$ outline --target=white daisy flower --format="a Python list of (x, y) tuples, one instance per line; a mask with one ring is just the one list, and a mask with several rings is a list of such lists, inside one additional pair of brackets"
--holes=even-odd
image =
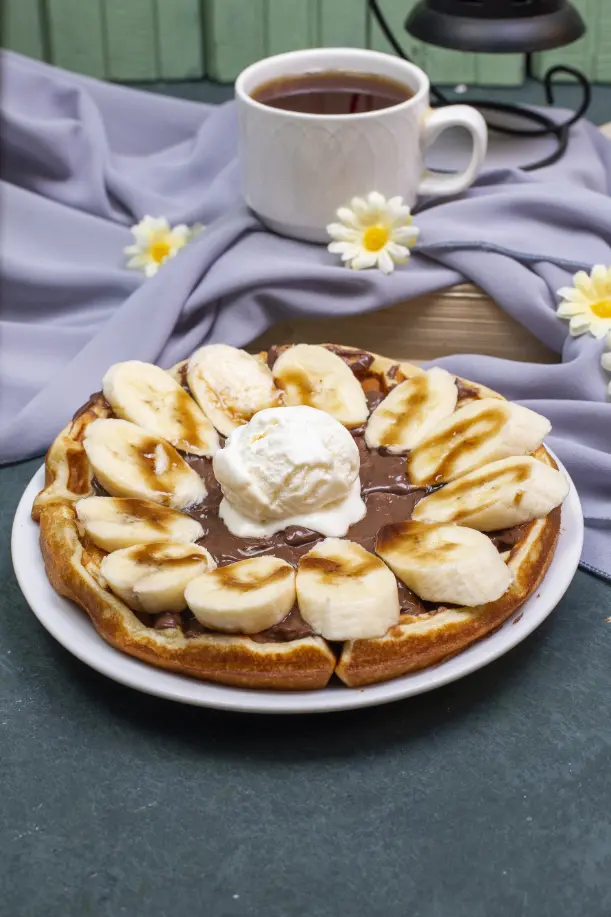
[(328, 251), (339, 255), (346, 265), (356, 270), (376, 267), (386, 274), (392, 273), (395, 265), (406, 263), (410, 254), (409, 249), (417, 240), (420, 231), (412, 224), (411, 211), (400, 196), (387, 199), (379, 192), (372, 192), (365, 198), (353, 197), (350, 207), (339, 208), (337, 212), (338, 222), (329, 224), (326, 229), (333, 241), (328, 246)]
[[(601, 364), (604, 370), (611, 373), (611, 331), (609, 331), (606, 336), (605, 343), (606, 343), (607, 351), (602, 354), (601, 359)], [(609, 398), (611, 398), (611, 382), (610, 380), (607, 391)]]
[(589, 276), (584, 270), (579, 272), (573, 276), (573, 287), (565, 287), (558, 290), (558, 294), (563, 300), (557, 308), (557, 316), (570, 320), (570, 333), (574, 336), (578, 336), (588, 331), (595, 337), (599, 339), (611, 330), (611, 266), (595, 265)]
[(168, 220), (164, 217), (156, 217), (146, 216), (138, 223), (130, 228), (136, 242), (125, 248), (124, 253), (130, 257), (126, 266), (131, 269), (142, 270), (148, 278), (155, 275), (163, 263), (169, 258), (173, 257), (204, 228), (201, 224), (195, 224), (191, 227), (181, 223), (171, 229)]

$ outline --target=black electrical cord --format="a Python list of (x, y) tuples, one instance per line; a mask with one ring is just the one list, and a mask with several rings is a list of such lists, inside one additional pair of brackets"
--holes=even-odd
[[(557, 148), (552, 154), (539, 161), (521, 167), (523, 171), (533, 171), (557, 162), (566, 152), (570, 127), (585, 115), (591, 101), (591, 86), (584, 74), (572, 67), (559, 65), (548, 70), (543, 79), (546, 101), (551, 105), (555, 103), (553, 79), (559, 72), (571, 75), (581, 87), (583, 94), (581, 102), (576, 112), (564, 122), (558, 123), (542, 113), (514, 104), (481, 100), (469, 100), (470, 105), (485, 112), (497, 112), (514, 116), (538, 124), (540, 128), (529, 128), (511, 127), (486, 120), (489, 129), (506, 135), (527, 137), (556, 136)], [(399, 56), (409, 62), (411, 60), (394, 34), (380, 8), (378, 0), (369, 0), (369, 6), (383, 34)], [(454, 104), (436, 85), (432, 84), (430, 90), (436, 108)]]

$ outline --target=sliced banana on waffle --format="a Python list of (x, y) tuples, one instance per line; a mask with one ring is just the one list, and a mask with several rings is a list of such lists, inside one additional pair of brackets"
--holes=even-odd
[(299, 611), (316, 633), (330, 640), (341, 640), (380, 637), (399, 621), (400, 609), (397, 583), (394, 575), (382, 561), (355, 542), (334, 538), (326, 538), (300, 559), (296, 582)]
[(152, 613), (159, 613), (169, 611), (180, 612), (186, 608), (185, 589), (190, 581), (216, 567), (215, 561), (205, 548), (192, 544), (158, 543), (134, 546), (112, 552), (103, 558), (100, 567), (101, 574), (112, 591), (132, 609)]
[(486, 532), (513, 527), (545, 516), (564, 501), (569, 488), (567, 478), (559, 471), (530, 456), (509, 458), (494, 462), (466, 475), (423, 498), (416, 506), (412, 515), (413, 520), (456, 523)]
[(134, 498), (92, 496), (79, 500), (75, 506), (78, 519), (90, 539), (101, 549), (110, 552), (132, 546), (160, 542), (185, 543), (193, 543), (203, 536), (203, 528), (198, 521), (180, 512), (150, 501)]
[(351, 370), (339, 356), (323, 347), (316, 345), (299, 344), (289, 348), (280, 355), (273, 366), (273, 374), (277, 385), (283, 390), (285, 403), (290, 406), (307, 405), (325, 411), (348, 428), (358, 427), (367, 420), (368, 410), (365, 394), (359, 382)]
[(497, 600), (504, 594), (511, 584), (511, 574), (497, 550), (487, 536), (475, 530), (456, 525), (408, 521), (384, 526), (377, 535), (376, 551), (405, 585), (425, 601), (448, 603), (464, 606), (475, 606)]
[(282, 406), (282, 396), (275, 385), (271, 372), (263, 360), (244, 351), (227, 345), (216, 344), (202, 347), (193, 354), (187, 365), (187, 381), (190, 391), (202, 410), (222, 435), (227, 436), (235, 428), (248, 422), (261, 409)]
[(98, 419), (87, 426), (83, 442), (84, 448), (98, 482), (111, 496), (132, 496), (180, 509), (200, 503), (206, 495), (205, 483), (169, 443), (128, 421), (117, 419)]
[(272, 556), (259, 556), (227, 565), (193, 579), (187, 586), (185, 595), (188, 606), (201, 624), (212, 629), (225, 632), (251, 634), (260, 632), (278, 623), (289, 613), (295, 602), (295, 571), (288, 562)]
[(103, 378), (103, 394), (117, 417), (135, 423), (154, 434), (166, 440), (178, 449), (191, 454), (207, 456), (213, 455), (219, 447), (218, 435), (212, 424), (195, 402), (170, 374), (154, 364), (134, 360), (113, 364)]
[(375, 409), (369, 419), (365, 433), (366, 444), (371, 449), (385, 447), (390, 453), (402, 453), (411, 449), (434, 429), (438, 423), (450, 416), (456, 408), (458, 393), (453, 376), (444, 369), (436, 367), (422, 374), (414, 376), (396, 386)]
[(544, 417), (526, 408), (516, 404), (491, 398), (484, 398), (460, 408), (451, 416), (437, 424), (433, 431), (417, 444), (408, 457), (408, 477), (413, 484), (433, 484), (451, 481), (488, 463), (513, 456), (520, 456), (534, 451), (541, 443), (551, 428), (550, 422)]

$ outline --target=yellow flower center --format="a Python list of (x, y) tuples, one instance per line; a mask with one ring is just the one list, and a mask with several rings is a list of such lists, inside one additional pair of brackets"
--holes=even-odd
[(591, 304), (591, 310), (596, 317), (603, 319), (611, 319), (611, 298), (600, 300)]
[(378, 225), (368, 227), (364, 232), (362, 243), (364, 248), (368, 251), (380, 251), (390, 239), (390, 233), (386, 227)]
[(157, 239), (151, 243), (149, 251), (152, 260), (157, 263), (161, 263), (167, 258), (170, 253), (170, 245), (165, 239)]

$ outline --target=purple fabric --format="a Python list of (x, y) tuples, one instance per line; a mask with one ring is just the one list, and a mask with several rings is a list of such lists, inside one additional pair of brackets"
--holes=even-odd
[[(0, 365), (0, 462), (14, 461), (42, 452), (71, 414), (96, 388), (108, 364), (131, 357), (171, 365), (203, 343), (224, 341), (241, 347), (282, 317), (362, 313), (466, 280), (476, 283), (563, 359), (560, 365), (527, 364), (470, 354), (436, 361), (451, 370), (484, 383), (550, 417), (554, 426), (549, 442), (576, 481), (588, 524), (583, 559), (587, 567), (611, 578), (611, 404), (606, 401), (607, 377), (599, 364), (603, 343), (588, 335), (572, 340), (566, 323), (555, 316), (556, 288), (570, 284), (572, 272), (598, 263), (611, 264), (611, 143), (586, 121), (574, 129), (568, 153), (560, 163), (531, 174), (514, 168), (515, 156), (494, 153), (477, 186), (459, 200), (423, 202), (417, 220), (422, 239), (408, 265), (387, 278), (376, 271), (350, 272), (323, 248), (270, 235), (243, 206), (236, 155), (236, 119), (233, 105), (211, 106), (142, 93), (89, 79), (8, 53), (3, 58)], [(208, 229), (150, 280), (125, 268), (124, 246), (131, 242), (129, 226), (147, 214), (167, 217), (171, 223), (203, 222)]]

